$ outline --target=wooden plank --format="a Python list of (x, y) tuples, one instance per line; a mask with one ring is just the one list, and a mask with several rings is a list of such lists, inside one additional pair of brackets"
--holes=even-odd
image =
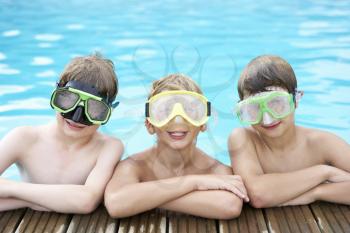
[(345, 217), (342, 213), (340, 209), (340, 205), (334, 204), (332, 204), (329, 206), (335, 218), (339, 224), (343, 232), (350, 232), (350, 226)]
[(74, 214), (69, 224), (67, 231), (67, 233), (73, 233), (77, 232), (80, 222), (83, 217), (83, 216), (79, 214)]
[(55, 212), (52, 212), (49, 218), (45, 228), (43, 231), (44, 232), (53, 232), (56, 224), (58, 220), (59, 216), (59, 214)]
[(276, 217), (274, 213), (273, 208), (268, 208), (264, 209), (264, 210), (266, 218), (266, 222), (268, 227), (269, 232), (273, 232), (276, 233), (281, 232), (281, 231), (279, 227), (278, 219)]
[(153, 213), (155, 212), (153, 211), (149, 211), (151, 212), (146, 212), (141, 214), (140, 217), (139, 227), (138, 232), (141, 233), (146, 233), (147, 231), (148, 226), (149, 222), (148, 223), (149, 216)]
[(178, 221), (178, 232), (184, 233), (188, 233), (187, 219), (188, 215), (177, 213)]
[(7, 223), (7, 225), (1, 225), (0, 223), (0, 226), (4, 226), (2, 232), (3, 233), (13, 233), (16, 229), (19, 224), (25, 213), (26, 209), (22, 208), (23, 209), (18, 209), (13, 211), (13, 213)]
[(130, 223), (128, 233), (137, 233), (139, 228), (140, 217), (140, 213), (139, 215), (132, 216), (130, 220)]
[[(55, 227), (53, 231), (46, 231), (49, 232), (62, 233), (67, 231), (71, 221), (73, 217), (73, 215), (63, 214), (54, 213), (56, 214), (51, 217), (54, 218), (58, 215), (58, 218)], [(52, 221), (54, 221), (53, 219)]]
[[(301, 229), (302, 232), (306, 232), (307, 230), (305, 229), (309, 229), (312, 233), (320, 233), (320, 230), (317, 224), (313, 214), (309, 206), (303, 205), (305, 206), (299, 206), (295, 207), (295, 209), (297, 208), (301, 209), (302, 213), (303, 213), (304, 221), (300, 220), (299, 223), (297, 220), (300, 229)], [(298, 216), (297, 214), (296, 218)]]
[(320, 206), (320, 202), (316, 202), (316, 203), (311, 204), (311, 208), (313, 213), (314, 213), (316, 220), (316, 221), (321, 232), (333, 232), (332, 228), (331, 228), (327, 219), (322, 211)]
[(127, 233), (128, 231), (131, 220), (131, 217), (127, 218), (124, 218), (120, 219), (120, 225), (119, 223), (118, 233)]
[(157, 213), (159, 211), (155, 210), (148, 213), (147, 218), (148, 219), (142, 218), (141, 222), (142, 222), (146, 220), (146, 228), (147, 228), (146, 232), (149, 233), (157, 233), (157, 228), (158, 224)]
[[(293, 209), (296, 209), (296, 207), (292, 207), (288, 206), (289, 207), (284, 207), (283, 210), (284, 213), (286, 218), (291, 232), (295, 233), (300, 232), (306, 233), (310, 233), (309, 229), (307, 228), (306, 227), (305, 231), (301, 231), (301, 229), (300, 229), (294, 214)], [(303, 221), (303, 219), (300, 220)]]
[(197, 233), (197, 222), (196, 217), (192, 216), (188, 216), (188, 233)]
[(169, 233), (178, 233), (178, 219), (175, 212), (169, 211), (167, 215), (168, 216), (169, 226)]
[(88, 223), (87, 230), (86, 228), (86, 233), (95, 233), (96, 231), (96, 227), (103, 210), (101, 209), (104, 207), (100, 206), (94, 211), (94, 212), (89, 215), (91, 215), (90, 220)]
[(39, 220), (35, 228), (34, 229), (34, 233), (42, 233), (44, 230), (49, 220), (51, 213), (52, 212), (41, 212), (41, 215)]
[(349, 225), (350, 223), (350, 210), (349, 206), (345, 205), (339, 205), (340, 210), (347, 221)]
[(156, 233), (166, 233), (167, 224), (167, 220), (166, 213), (164, 210), (156, 209), (156, 223), (155, 225)]
[(14, 212), (15, 211), (6, 211), (2, 216), (2, 218), (0, 220), (0, 226), (6, 226), (8, 223), (10, 219)]
[(267, 232), (267, 227), (264, 218), (263, 213), (261, 209), (255, 209), (248, 205), (245, 205), (243, 208), (242, 212), (244, 211), (246, 216), (248, 227), (250, 233), (265, 232)]
[(117, 232), (117, 230), (119, 227), (119, 220), (111, 218), (109, 215), (107, 215), (108, 219), (107, 217), (107, 222), (105, 226), (105, 231), (103, 232), (108, 233), (113, 233)]
[(26, 225), (27, 225), (25, 229), (25, 233), (30, 233), (34, 232), (37, 225), (38, 224), (43, 213), (39, 211), (35, 211), (31, 210), (33, 211), (32, 215), (30, 219), (27, 223)]

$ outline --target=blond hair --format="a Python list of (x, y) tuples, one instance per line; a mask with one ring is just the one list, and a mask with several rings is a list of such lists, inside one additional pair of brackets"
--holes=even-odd
[(96, 87), (101, 93), (107, 95), (110, 100), (114, 99), (118, 92), (118, 82), (116, 74), (115, 75), (114, 65), (112, 61), (103, 57), (100, 53), (96, 53), (88, 56), (81, 57), (77, 57), (71, 60), (71, 61), (65, 68), (63, 72), (60, 77), (59, 84), (60, 86), (64, 86), (68, 82), (72, 80), (77, 80), (91, 85)]
[(202, 90), (200, 88), (195, 82), (195, 81), (185, 75), (176, 73), (177, 74), (171, 74), (164, 77), (158, 80), (154, 81), (153, 81), (151, 89), (148, 98), (149, 99), (153, 96), (158, 94), (164, 91), (175, 90), (183, 90), (195, 92), (201, 94), (202, 94)]

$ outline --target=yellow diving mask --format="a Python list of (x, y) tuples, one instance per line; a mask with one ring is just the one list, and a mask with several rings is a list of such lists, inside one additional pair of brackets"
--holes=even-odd
[(211, 105), (205, 96), (202, 95), (195, 92), (182, 90), (173, 90), (171, 91), (164, 91), (150, 98), (146, 104), (145, 113), (146, 117), (151, 124), (157, 127), (161, 127), (165, 125), (175, 117), (180, 116), (193, 125), (198, 127), (206, 123), (211, 113)]

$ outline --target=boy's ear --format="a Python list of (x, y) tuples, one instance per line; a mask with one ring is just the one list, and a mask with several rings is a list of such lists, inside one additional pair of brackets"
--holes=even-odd
[(297, 108), (300, 101), (304, 94), (304, 91), (297, 91), (295, 98), (295, 108)]
[(203, 132), (207, 130), (207, 125), (205, 124), (201, 126), (200, 127), (200, 131)]
[(145, 126), (147, 130), (151, 135), (155, 133), (155, 130), (153, 125), (146, 119), (145, 120)]

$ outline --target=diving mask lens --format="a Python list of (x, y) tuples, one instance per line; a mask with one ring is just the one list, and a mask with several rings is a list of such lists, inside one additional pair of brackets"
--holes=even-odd
[(75, 107), (80, 98), (79, 95), (68, 90), (61, 89), (60, 91), (59, 89), (54, 92), (51, 103), (54, 106), (62, 112), (66, 112)]
[(202, 125), (207, 121), (209, 113), (208, 102), (205, 97), (193, 92), (183, 91), (167, 91), (152, 97), (149, 101), (149, 118), (150, 122), (158, 127), (160, 127), (166, 124), (173, 118), (178, 115), (181, 116), (192, 124), (196, 126)]
[(240, 102), (237, 106), (237, 115), (242, 123), (251, 124), (258, 124), (261, 120), (262, 116), (264, 112), (268, 112), (273, 118), (280, 119), (285, 117), (294, 111), (294, 104), (292, 94), (285, 92), (277, 91), (273, 91), (265, 94), (261, 96), (250, 97)]
[(111, 111), (109, 106), (103, 102), (98, 100), (92, 99), (88, 99), (86, 102), (87, 114), (91, 120), (96, 121), (102, 122), (109, 118), (110, 113)]

